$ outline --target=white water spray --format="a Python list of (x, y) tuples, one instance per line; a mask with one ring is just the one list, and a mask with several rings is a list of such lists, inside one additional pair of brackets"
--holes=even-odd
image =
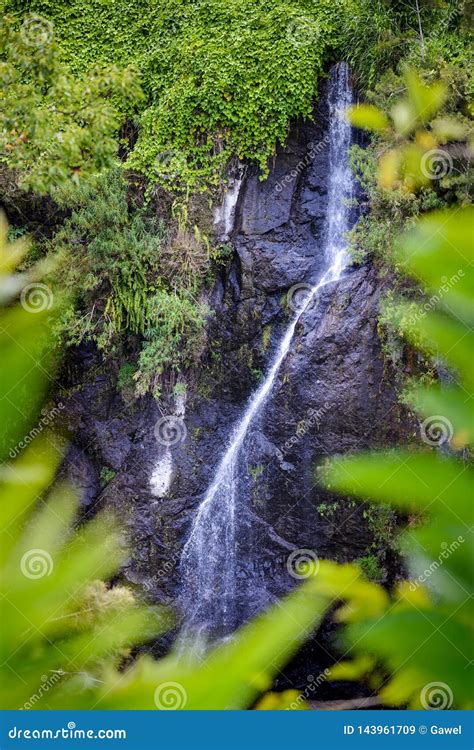
[[(239, 574), (238, 557), (246, 533), (251, 523), (243, 478), (247, 474), (246, 449), (252, 425), (267, 403), (280, 368), (290, 348), (297, 325), (304, 314), (314, 303), (321, 288), (340, 279), (347, 263), (346, 245), (344, 235), (349, 227), (349, 205), (353, 189), (353, 180), (348, 163), (348, 151), (351, 141), (351, 129), (344, 112), (351, 102), (347, 64), (341, 63), (333, 68), (328, 90), (329, 120), (329, 175), (328, 198), (325, 233), (325, 251), (326, 269), (317, 283), (310, 289), (286, 331), (263, 381), (250, 399), (242, 418), (235, 427), (210, 485), (194, 519), (181, 559), (182, 591), (181, 600), (185, 622), (181, 642), (185, 645), (190, 640), (205, 643), (209, 638), (228, 636), (245, 617), (240, 605), (245, 599), (245, 593), (238, 590), (245, 586)], [(261, 585), (257, 579), (254, 586)]]

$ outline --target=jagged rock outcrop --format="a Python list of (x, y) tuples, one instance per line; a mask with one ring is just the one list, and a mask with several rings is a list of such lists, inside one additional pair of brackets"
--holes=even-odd
[[(71, 475), (83, 485), (88, 512), (101, 505), (112, 506), (129, 529), (131, 556), (124, 573), (130, 581), (139, 584), (153, 601), (173, 602), (177, 592), (179, 556), (193, 516), (209, 484), (231, 430), (269, 360), (289, 318), (288, 292), (294, 285), (314, 283), (323, 268), (323, 235), (328, 171), (327, 116), (323, 97), (315, 112), (315, 123), (295, 125), (285, 147), (280, 149), (265, 182), (249, 167), (236, 204), (232, 240), (236, 251), (232, 263), (217, 277), (210, 300), (215, 315), (211, 318), (209, 354), (201, 372), (194, 375), (185, 401), (170, 398), (158, 404), (148, 397), (134, 403), (124, 399), (106, 374), (94, 375), (98, 355), (81, 349), (74, 356), (81, 372), (70, 381), (77, 384), (65, 411), (75, 443), (69, 455)], [(246, 559), (249, 563), (238, 573), (250, 582), (242, 606), (249, 615), (295, 584), (286, 567), (290, 552), (302, 548), (314, 550), (319, 556), (348, 561), (366, 554), (373, 535), (358, 507), (331, 496), (316, 483), (316, 467), (331, 455), (399, 441), (405, 435), (410, 423), (398, 404), (392, 379), (386, 372), (377, 331), (377, 314), (382, 285), (373, 267), (350, 268), (342, 280), (324, 288), (316, 303), (302, 316), (289, 354), (281, 368), (269, 403), (253, 428), (249, 451), (248, 480), (252, 501)], [(170, 447), (156, 439), (156, 425), (163, 416), (174, 416), (184, 427), (178, 440)], [(250, 584), (258, 578), (266, 579), (263, 594)]]

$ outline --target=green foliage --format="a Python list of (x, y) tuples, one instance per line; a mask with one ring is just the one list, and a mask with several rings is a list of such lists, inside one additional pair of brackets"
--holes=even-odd
[[(204, 662), (180, 660), (173, 654), (157, 663), (148, 658), (142, 658), (122, 675), (112, 672), (103, 676), (104, 681), (75, 696), (75, 708), (86, 709), (92, 705), (99, 709), (151, 709), (169, 707), (190, 710), (235, 710), (249, 707), (259, 695), (270, 687), (274, 674), (288, 661), (309, 631), (321, 620), (329, 604), (330, 598), (326, 591), (318, 592), (316, 578), (311, 578), (306, 584), (291, 594), (283, 605), (276, 606), (241, 629), (234, 638), (207, 655)], [(65, 707), (64, 696), (59, 695), (56, 702), (52, 696), (48, 702), (55, 708)], [(167, 688), (171, 688), (168, 705), (165, 697)]]
[[(450, 79), (452, 69), (464, 71), (468, 62), (468, 42), (460, 41), (459, 27), (463, 22), (463, 12), (454, 1), (434, 4), (420, 0), (423, 46), (414, 9), (380, 0), (321, 0), (316, 4), (310, 0), (265, 0), (257, 4), (248, 0), (216, 0), (184, 2), (165, 0), (157, 5), (141, 0), (131, 5), (123, 0), (107, 3), (96, 0), (75, 0), (71, 3), (57, 0), (11, 0), (5, 5), (21, 29), (31, 23), (31, 13), (58, 44), (62, 61), (77, 75), (76, 90), (81, 98), (81, 80), (107, 65), (110, 71), (99, 80), (115, 85), (117, 75), (121, 83), (119, 111), (133, 114), (133, 103), (139, 107), (134, 124), (139, 126), (138, 139), (129, 153), (128, 164), (149, 177), (151, 191), (156, 181), (187, 198), (189, 192), (220, 184), (229, 161), (246, 158), (257, 161), (264, 176), (277, 143), (285, 141), (290, 123), (300, 117), (310, 117), (318, 82), (328, 61), (337, 56), (347, 60), (368, 88), (403, 59), (417, 65), (425, 58), (428, 70), (442, 69), (442, 74)], [(128, 68), (131, 63), (138, 72), (146, 95), (143, 101), (132, 87)], [(49, 98), (57, 97), (53, 87)]]
[[(173, 654), (158, 662), (142, 655), (130, 664), (130, 648), (159, 635), (171, 622), (163, 612), (140, 604), (126, 587), (106, 585), (103, 581), (115, 577), (128, 552), (114, 518), (105, 512), (90, 521), (75, 522), (77, 505), (70, 487), (54, 481), (56, 469), (63, 456), (61, 443), (45, 432), (11, 462), (0, 464), (0, 595), (0, 612), (2, 619), (0, 702), (2, 708), (119, 709), (234, 709), (248, 708), (270, 685), (274, 675), (294, 653), (311, 628), (319, 622), (330, 604), (327, 595), (316, 595), (314, 578), (269, 612), (244, 627), (231, 641), (209, 653), (206, 662), (179, 659)], [(0, 298), (10, 306), (0, 311), (0, 343), (6, 372), (27, 376), (36, 353), (26, 321), (26, 314), (36, 336), (51, 342), (48, 318), (28, 311), (15, 301), (29, 279), (12, 275), (27, 249), (26, 241), (19, 240), (12, 246), (0, 245)], [(2, 378), (0, 389), (0, 414), (8, 443), (16, 439), (16, 427), (9, 418), (11, 381)], [(44, 367), (27, 381), (35, 394), (35, 402), (41, 400), (47, 372)], [(25, 404), (21, 402), (24, 430), (34, 423), (35, 413), (25, 413)], [(8, 236), (6, 222), (2, 223), (2, 241)], [(15, 346), (3, 346), (15, 335)]]
[(353, 68), (365, 86), (370, 87), (377, 79), (382, 71), (393, 64), (400, 55), (400, 24), (393, 7), (382, 0), (352, 0), (349, 4), (350, 11), (343, 17), (342, 48), (343, 56)]
[[(424, 418), (420, 430), (425, 449), (395, 451), (336, 459), (327, 470), (328, 487), (373, 501), (394, 503), (408, 513), (423, 517), (425, 523), (411, 524), (402, 538), (410, 566), (411, 581), (400, 586), (393, 596), (372, 618), (347, 615), (346, 642), (359, 661), (338, 665), (333, 671), (333, 679), (359, 679), (369, 671), (371, 683), (386, 703), (393, 705), (409, 704), (413, 708), (430, 707), (426, 689), (432, 683), (441, 684), (441, 693), (449, 707), (471, 708), (473, 617), (472, 592), (474, 563), (470, 541), (472, 530), (472, 497), (474, 489), (474, 471), (466, 453), (474, 443), (474, 413), (471, 402), (474, 391), (472, 371), (472, 324), (474, 320), (474, 282), (471, 232), (474, 216), (473, 208), (459, 208), (425, 216), (398, 244), (396, 255), (399, 265), (425, 287), (428, 294), (436, 292), (453, 268), (462, 270), (456, 282), (437, 299), (434, 311), (428, 312), (406, 325), (405, 302), (399, 302), (401, 333), (436, 355), (456, 373), (453, 385), (445, 388), (420, 386), (410, 394), (412, 405)], [(384, 681), (375, 666), (379, 663), (388, 671), (389, 679)]]
[[(63, 454), (62, 445), (46, 432), (26, 449), (17, 446), (15, 462), (0, 466), (1, 528), (0, 562), (2, 635), (0, 647), (2, 653), (1, 708), (37, 707), (50, 691), (73, 680), (79, 685), (91, 679), (105, 659), (108, 664), (119, 663), (130, 647), (164, 626), (151, 611), (138, 606), (129, 592), (120, 587), (108, 590), (95, 579), (114, 573), (126, 553), (120, 543), (120, 535), (112, 519), (102, 515), (73, 534), (71, 525), (77, 505), (69, 488), (59, 484), (52, 486), (55, 470)], [(3, 303), (11, 303), (0, 314), (2, 324), (0, 342), (5, 376), (1, 383), (1, 414), (5, 444), (12, 446), (17, 441), (19, 428), (25, 436), (33, 434), (39, 404), (43, 399), (52, 365), (51, 357), (45, 359), (43, 350), (51, 347), (50, 327), (52, 311), (33, 309), (24, 293), (35, 270), (26, 275), (12, 275), (27, 250), (27, 241), (17, 240), (14, 246), (1, 246), (0, 282)], [(12, 387), (10, 378), (18, 378), (30, 392), (29, 400), (24, 401), (21, 391)], [(6, 237), (8, 228), (3, 220), (2, 235)], [(15, 410), (16, 422), (9, 413), (13, 406)], [(14, 301), (21, 292), (21, 305)]]
[(100, 479), (101, 487), (105, 487), (115, 476), (116, 472), (108, 467), (102, 467), (100, 474)]
[(187, 233), (179, 228), (174, 236), (159, 222), (147, 216), (143, 210), (130, 205), (126, 183), (120, 171), (116, 170), (100, 180), (96, 189), (78, 192), (78, 205), (54, 239), (52, 248), (59, 261), (54, 275), (70, 294), (70, 303), (63, 311), (56, 332), (70, 345), (89, 339), (95, 341), (100, 349), (107, 354), (117, 351), (127, 335), (136, 334), (143, 338), (138, 364), (132, 374), (138, 396), (151, 389), (158, 397), (163, 370), (168, 367), (178, 371), (196, 363), (204, 346), (204, 324), (209, 309), (191, 294), (201, 285), (209, 263), (208, 248), (199, 236), (193, 235), (186, 243)]
[(377, 582), (382, 580), (385, 574), (385, 572), (378, 559), (375, 555), (365, 555), (357, 560), (363, 574), (368, 580)]
[[(177, 165), (166, 157), (170, 149), (177, 149), (183, 156), (178, 178), (193, 188), (210, 182), (215, 184), (231, 156), (254, 158), (266, 174), (268, 158), (274, 153), (275, 144), (285, 140), (290, 121), (296, 117), (310, 115), (316, 82), (322, 70), (323, 53), (333, 34), (334, 15), (329, 2), (319, 3), (316, 11), (305, 3), (269, 2), (261, 6), (239, 0), (216, 0), (205, 5), (194, 5), (190, 21), (183, 24), (182, 32), (174, 41), (171, 52), (173, 64), (168, 76), (168, 85), (158, 95), (142, 119), (142, 131), (130, 161), (131, 165), (144, 171), (151, 177), (173, 179)], [(160, 47), (159, 60), (162, 67), (163, 51)], [(149, 64), (156, 65), (158, 61), (151, 59)]]
[(5, 17), (0, 28), (0, 46), (3, 52), (0, 61), (0, 96), (2, 100), (0, 119), (0, 162), (16, 173), (19, 187), (25, 190), (31, 189), (40, 194), (51, 193), (57, 201), (66, 200), (72, 186), (92, 184), (96, 179), (98, 174), (111, 167), (117, 160), (117, 131), (123, 119), (123, 110), (140, 102), (141, 91), (131, 70), (102, 65), (90, 70), (81, 77), (74, 76), (60, 59), (60, 54), (53, 38), (53, 28), (49, 25), (37, 26), (32, 18), (26, 19), (19, 31), (15, 29), (11, 18)]
[(120, 368), (118, 375), (117, 382), (117, 386), (120, 390), (128, 388), (132, 386), (134, 382), (133, 377), (136, 371), (136, 366), (130, 363), (125, 362)]
[(250, 0), (217, 0), (182, 2), (166, 0), (158, 4), (140, 0), (132, 5), (124, 0), (108, 3), (97, 0), (76, 0), (69, 2), (39, 0), (35, 2), (8, 2), (8, 8), (21, 20), (26, 11), (38, 13), (53, 25), (55, 35), (67, 61), (76, 72), (82, 73), (97, 64), (135, 65), (140, 73), (147, 96), (146, 106), (141, 113), (139, 138), (128, 163), (147, 175), (153, 183), (157, 180), (175, 190), (193, 189), (218, 182), (225, 164), (233, 155), (255, 159), (264, 171), (277, 143), (285, 140), (290, 122), (298, 117), (311, 115), (313, 99), (327, 53), (337, 40), (337, 31), (345, 3), (321, 0), (316, 5), (309, 0), (269, 0), (256, 4)]
[[(20, 458), (12, 467), (11, 475), (3, 479), (1, 489), (4, 511), (2, 515), (2, 647), (2, 708), (19, 708), (33, 702), (37, 708), (49, 700), (50, 690), (64, 690), (64, 696), (75, 686), (76, 690), (97, 678), (103, 665), (120, 664), (130, 647), (163, 630), (163, 617), (138, 605), (127, 590), (117, 588), (107, 591), (96, 582), (97, 577), (112, 575), (124, 557), (117, 531), (111, 519), (99, 518), (82, 527), (80, 532), (72, 534), (71, 524), (76, 508), (70, 491), (64, 487), (48, 488), (54, 462), (54, 451), (38, 444), (33, 452)], [(36, 510), (35, 501), (38, 492), (45, 493), (46, 501)], [(62, 678), (56, 684), (54, 675)]]
[[(411, 4), (380, 0), (349, 0), (346, 6), (347, 10), (342, 19), (341, 47), (342, 57), (350, 63), (363, 88), (368, 91), (378, 82), (385, 72), (396, 68), (400, 62), (404, 61), (413, 66), (435, 71), (451, 63), (463, 65), (469, 58), (469, 4), (450, 0), (435, 2), (431, 0), (418, 0), (418, 4)], [(421, 13), (418, 18), (417, 7)]]
[[(360, 220), (349, 236), (353, 260), (360, 262), (370, 255), (382, 263), (394, 261), (392, 250), (397, 234), (424, 212), (456, 203), (468, 203), (470, 199), (469, 189), (472, 173), (470, 163), (472, 148), (469, 142), (470, 120), (462, 111), (467, 105), (467, 73), (459, 71), (459, 76), (446, 77), (444, 82), (431, 80), (433, 76), (423, 74), (426, 84), (417, 73), (410, 71), (400, 77), (392, 73), (381, 79), (374, 98), (379, 106), (363, 104), (352, 109), (351, 118), (354, 124), (374, 132), (375, 136), (367, 149), (355, 145), (351, 150), (352, 166), (370, 200), (370, 212)], [(406, 91), (406, 95), (397, 97), (393, 103), (393, 91)], [(390, 107), (390, 119), (379, 107)]]
[(198, 365), (205, 343), (205, 320), (210, 311), (205, 303), (197, 303), (189, 296), (159, 289), (148, 301), (148, 308), (149, 323), (145, 331), (145, 341), (139, 359), (139, 370), (134, 377), (137, 382), (137, 391), (140, 395), (151, 389), (156, 398), (160, 395), (160, 378), (165, 367), (170, 366), (177, 370)]
[(75, 305), (66, 312), (64, 330), (70, 343), (77, 343), (87, 336), (94, 338), (102, 348), (111, 345), (114, 335), (126, 328), (135, 333), (143, 333), (147, 324), (147, 299), (158, 283), (157, 266), (164, 233), (163, 226), (147, 218), (140, 212), (130, 210), (127, 201), (126, 184), (120, 172), (115, 171), (100, 181), (95, 191), (85, 190), (78, 195), (78, 205), (54, 239), (53, 249), (61, 258), (58, 274), (61, 282), (75, 297)]
[[(53, 294), (50, 288), (38, 282), (38, 269), (33, 268), (22, 276), (12, 274), (28, 252), (30, 246), (27, 238), (21, 237), (12, 242), (8, 243), (8, 226), (4, 216), (0, 212), (0, 305), (9, 305), (22, 290), (22, 305), (14, 309), (8, 307), (2, 314), (2, 335), (0, 339), (0, 355), (2, 363), (2, 387), (7, 395), (2, 404), (2, 428), (0, 440), (0, 460), (4, 460), (10, 452), (14, 453), (19, 443), (27, 435), (32, 417), (37, 419), (49, 386), (43, 375), (44, 369), (54, 367), (51, 342), (47, 332), (46, 323), (51, 321), (54, 313), (51, 309)], [(32, 355), (26, 358), (22, 355), (24, 348)]]

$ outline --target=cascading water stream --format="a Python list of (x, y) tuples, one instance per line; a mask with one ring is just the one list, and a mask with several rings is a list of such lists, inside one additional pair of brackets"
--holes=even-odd
[(185, 623), (181, 637), (181, 643), (197, 642), (203, 644), (211, 638), (228, 636), (244, 618), (237, 606), (241, 579), (238, 575), (238, 550), (249, 524), (243, 476), (248, 473), (246, 455), (252, 425), (267, 403), (280, 368), (290, 348), (297, 325), (307, 309), (313, 305), (321, 288), (340, 279), (347, 263), (345, 233), (349, 228), (349, 205), (353, 190), (353, 180), (348, 163), (348, 151), (351, 141), (351, 129), (344, 112), (351, 102), (348, 68), (344, 62), (332, 68), (328, 91), (329, 119), (329, 177), (324, 250), (326, 270), (307, 294), (285, 333), (263, 381), (250, 399), (242, 417), (235, 427), (209, 487), (195, 517), (181, 560), (182, 592), (181, 600)]

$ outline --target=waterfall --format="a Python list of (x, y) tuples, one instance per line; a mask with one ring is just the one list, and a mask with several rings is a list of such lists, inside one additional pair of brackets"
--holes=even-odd
[[(290, 348), (297, 325), (307, 309), (315, 303), (315, 299), (322, 287), (340, 279), (347, 264), (346, 246), (344, 236), (349, 227), (350, 201), (353, 189), (353, 181), (348, 162), (348, 151), (351, 141), (351, 129), (344, 112), (351, 102), (348, 66), (344, 63), (340, 63), (332, 68), (328, 89), (329, 127), (329, 177), (327, 210), (325, 223), (324, 256), (326, 269), (318, 281), (306, 294), (283, 336), (263, 381), (251, 397), (241, 419), (234, 428), (211, 483), (193, 521), (191, 530), (183, 551), (180, 566), (182, 585), (181, 601), (185, 622), (180, 642), (189, 648), (190, 642), (204, 645), (208, 639), (228, 636), (245, 618), (241, 610), (246, 598), (245, 585), (239, 573), (239, 557), (244, 554), (245, 536), (252, 523), (249, 510), (248, 487), (244, 487), (244, 476), (248, 475), (246, 456), (253, 425), (267, 404), (281, 366)], [(254, 586), (262, 585), (260, 580), (254, 580)]]
[(220, 240), (224, 242), (229, 239), (234, 228), (235, 217), (239, 195), (245, 173), (245, 166), (240, 162), (237, 167), (236, 172), (230, 180), (226, 190), (223, 195), (221, 204), (217, 206), (214, 212), (214, 227)]

